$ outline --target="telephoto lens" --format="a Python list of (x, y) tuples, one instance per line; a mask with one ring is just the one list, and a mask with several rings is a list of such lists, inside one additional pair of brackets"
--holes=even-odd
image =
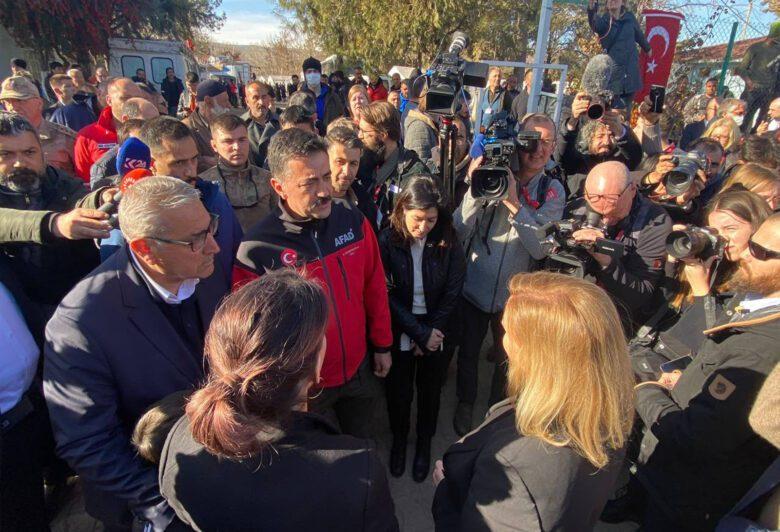
[(672, 231), (668, 236), (666, 240), (666, 250), (669, 255), (679, 260), (684, 259), (697, 258), (701, 260), (705, 260), (713, 256), (719, 255), (723, 250), (725, 241), (719, 236), (716, 229), (709, 227), (702, 228), (691, 226), (683, 230)]

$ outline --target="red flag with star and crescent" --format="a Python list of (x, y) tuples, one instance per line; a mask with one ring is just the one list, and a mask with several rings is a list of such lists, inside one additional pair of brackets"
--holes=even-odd
[(680, 30), (681, 22), (684, 18), (682, 14), (674, 12), (648, 9), (643, 11), (646, 23), (646, 38), (652, 49), (652, 56), (648, 57), (644, 52), (640, 52), (639, 65), (643, 83), (642, 89), (636, 93), (634, 100), (639, 103), (648, 95), (651, 85), (660, 85), (665, 87), (668, 81), (675, 53), (676, 45)]

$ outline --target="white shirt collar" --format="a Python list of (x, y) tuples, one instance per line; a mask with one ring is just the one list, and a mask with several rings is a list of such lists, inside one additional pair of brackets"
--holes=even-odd
[(775, 306), (780, 306), (780, 297), (770, 298), (763, 298), (755, 294), (747, 294), (739, 306), (746, 312), (753, 312)]
[(187, 279), (181, 283), (177, 294), (174, 294), (154, 281), (147, 273), (141, 265), (131, 249), (129, 252), (131, 259), (143, 278), (162, 299), (165, 303), (174, 305), (179, 304), (191, 297), (194, 293), (197, 285), (201, 279), (196, 278), (192, 279)]

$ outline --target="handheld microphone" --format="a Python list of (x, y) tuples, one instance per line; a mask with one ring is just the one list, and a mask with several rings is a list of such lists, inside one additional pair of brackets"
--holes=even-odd
[(149, 147), (140, 140), (131, 136), (120, 147), (117, 155), (116, 170), (120, 177), (124, 177), (130, 171), (136, 169), (148, 169), (151, 165), (151, 155)]
[(608, 54), (598, 54), (590, 59), (587, 64), (583, 73), (581, 85), (583, 89), (591, 98), (591, 103), (587, 112), (588, 117), (595, 120), (601, 118), (611, 105), (614, 95), (609, 89), (610, 83), (617, 66), (613, 59)]
[(120, 182), (119, 191), (113, 196), (112, 200), (101, 205), (98, 210), (106, 213), (110, 215), (109, 222), (112, 227), (116, 228), (118, 224), (118, 220), (116, 214), (118, 205), (122, 198), (124, 191), (137, 182), (146, 177), (153, 175), (150, 170), (143, 168), (128, 171)]

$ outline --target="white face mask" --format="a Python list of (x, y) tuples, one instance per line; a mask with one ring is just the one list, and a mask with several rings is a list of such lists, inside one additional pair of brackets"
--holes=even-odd
[(736, 124), (736, 125), (741, 127), (744, 121), (744, 115), (732, 115), (731, 117)]
[(217, 117), (227, 113), (231, 110), (230, 109), (223, 107), (219, 105), (216, 104), (212, 107), (211, 112), (214, 117)]
[(310, 86), (316, 86), (320, 85), (321, 81), (321, 74), (318, 72), (311, 72), (305, 74), (306, 83)]

